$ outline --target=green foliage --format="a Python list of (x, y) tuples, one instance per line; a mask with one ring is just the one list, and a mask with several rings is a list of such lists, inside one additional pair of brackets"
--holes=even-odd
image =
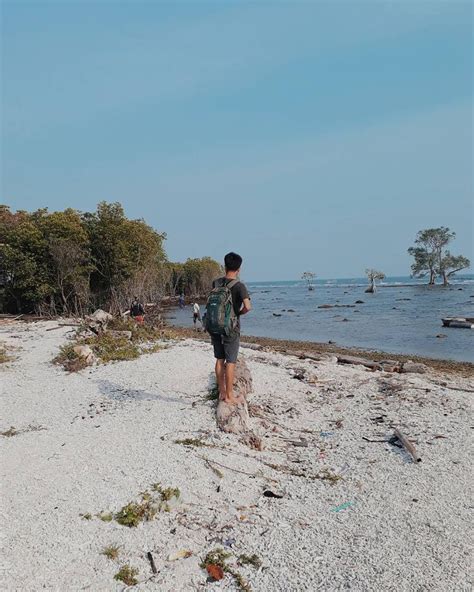
[(103, 333), (103, 334), (85, 339), (83, 343), (89, 345), (97, 357), (104, 363), (115, 361), (133, 360), (139, 357), (141, 353), (140, 348), (134, 343), (124, 337), (116, 337), (107, 333)]
[(189, 259), (184, 263), (167, 263), (168, 277), (168, 292), (172, 295), (176, 295), (182, 293), (193, 296), (202, 296), (208, 293), (212, 287), (212, 281), (224, 273), (221, 265), (210, 257), (204, 257), (202, 258)]
[(138, 581), (136, 577), (139, 572), (137, 568), (134, 568), (127, 564), (122, 566), (119, 571), (114, 577), (115, 580), (121, 581), (128, 586), (132, 586), (137, 585)]
[(429, 284), (433, 286), (437, 275), (442, 276), (444, 285), (449, 284), (449, 278), (457, 272), (470, 266), (470, 262), (465, 256), (453, 256), (448, 250), (444, 251), (445, 247), (455, 238), (456, 234), (446, 227), (426, 229), (418, 232), (415, 242), (415, 246), (409, 248), (408, 253), (415, 258), (411, 268), (413, 277), (424, 277), (429, 275)]
[(177, 500), (181, 497), (179, 488), (164, 488), (158, 483), (154, 483), (151, 488), (152, 491), (145, 491), (141, 493), (141, 501), (137, 502), (130, 502), (119, 510), (114, 516), (116, 521), (123, 526), (132, 527), (136, 527), (141, 521), (150, 521), (155, 517), (157, 513), (162, 511), (169, 512), (171, 509), (169, 503), (173, 498)]
[(441, 257), (439, 268), (439, 274), (442, 278), (445, 286), (449, 284), (449, 278), (453, 276), (457, 272), (470, 267), (470, 260), (462, 255), (458, 256), (454, 256), (447, 250), (442, 258)]
[(24, 211), (13, 212), (5, 205), (0, 205), (0, 311), (48, 314), (83, 315), (98, 307), (116, 312), (126, 310), (133, 296), (137, 295), (146, 302), (157, 302), (164, 294), (174, 295), (180, 291), (191, 294), (208, 292), (213, 279), (221, 273), (220, 265), (208, 257), (188, 260), (185, 264), (168, 263), (164, 249), (165, 233), (159, 233), (142, 220), (127, 219), (121, 204), (100, 202), (95, 212), (81, 213), (72, 209), (50, 213), (47, 209), (40, 209), (31, 213)]

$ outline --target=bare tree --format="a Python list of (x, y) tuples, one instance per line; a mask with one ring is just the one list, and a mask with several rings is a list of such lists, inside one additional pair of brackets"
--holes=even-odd
[(313, 280), (316, 278), (316, 274), (312, 272), (307, 271), (302, 274), (301, 279), (305, 281), (306, 281), (308, 289), (310, 291), (314, 290)]
[(385, 274), (383, 272), (373, 269), (365, 269), (365, 273), (367, 276), (370, 283), (368, 287), (365, 291), (367, 293), (376, 293), (376, 280), (382, 280), (385, 278)]

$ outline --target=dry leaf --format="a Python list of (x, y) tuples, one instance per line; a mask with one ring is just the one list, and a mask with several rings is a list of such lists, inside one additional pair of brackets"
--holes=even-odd
[(212, 579), (216, 581), (220, 580), (224, 578), (224, 573), (223, 568), (215, 564), (208, 564), (207, 566), (206, 564), (206, 569), (209, 575)]

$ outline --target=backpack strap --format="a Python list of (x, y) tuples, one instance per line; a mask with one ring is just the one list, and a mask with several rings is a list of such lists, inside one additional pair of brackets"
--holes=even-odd
[(226, 288), (231, 289), (236, 285), (241, 282), (238, 281), (240, 280), (235, 279), (228, 283)]

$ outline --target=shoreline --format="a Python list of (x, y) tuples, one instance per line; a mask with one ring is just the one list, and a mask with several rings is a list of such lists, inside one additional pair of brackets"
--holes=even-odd
[[(413, 354), (398, 354), (375, 350), (352, 347), (346, 347), (328, 343), (282, 339), (257, 336), (241, 335), (242, 341), (259, 345), (271, 351), (288, 355), (299, 355), (303, 351), (310, 353), (325, 354), (337, 354), (363, 357), (368, 355), (375, 361), (385, 360), (389, 359), (401, 362), (411, 361), (424, 364), (434, 371), (459, 374), (461, 376), (470, 377), (474, 375), (474, 363), (445, 359), (430, 358)], [(184, 337), (195, 339), (208, 342), (209, 338), (206, 333), (199, 332), (192, 328), (182, 327), (172, 324), (167, 321), (167, 325)]]

